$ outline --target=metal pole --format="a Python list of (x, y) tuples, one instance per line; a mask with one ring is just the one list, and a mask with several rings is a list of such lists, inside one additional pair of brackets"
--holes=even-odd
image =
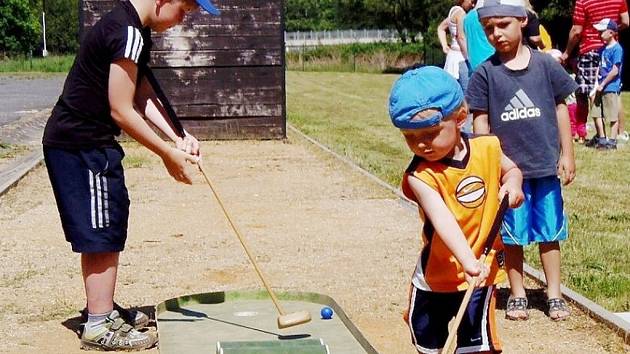
[(48, 53), (46, 45), (46, 31), (45, 12), (46, 2), (47, 1), (43, 0), (42, 18), (43, 36), (43, 46), (42, 55), (43, 57), (47, 57), (48, 55)]

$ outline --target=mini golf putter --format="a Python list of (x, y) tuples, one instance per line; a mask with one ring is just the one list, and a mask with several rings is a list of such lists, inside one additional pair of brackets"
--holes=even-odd
[(201, 161), (197, 161), (197, 165), (206, 182), (212, 191), (214, 196), (222, 210), (227, 220), (241, 244), (249, 260), (263, 284), (269, 295), (279, 314), (277, 321), (277, 325), (279, 329), (300, 325), (311, 321), (311, 314), (307, 311), (300, 311), (286, 314), (280, 304), (280, 303), (257, 264), (254, 257), (250, 251), (246, 243), (244, 238), (239, 231), (229, 215), (213, 185), (203, 169)]

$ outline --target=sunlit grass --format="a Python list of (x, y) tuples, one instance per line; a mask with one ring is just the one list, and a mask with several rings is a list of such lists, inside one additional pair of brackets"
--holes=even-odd
[(52, 73), (65, 73), (69, 71), (74, 59), (74, 55), (65, 55), (61, 56), (49, 56), (44, 58), (38, 57), (30, 58), (26, 56), (4, 59), (0, 60), (0, 72), (7, 73), (43, 72)]
[[(566, 211), (570, 221), (570, 238), (562, 244), (562, 264), (563, 283), (612, 311), (630, 311), (630, 264), (628, 260), (630, 220), (630, 143), (616, 151), (599, 151), (576, 145), (577, 177), (573, 184), (564, 189)], [(302, 131), (340, 154), (346, 156), (393, 186), (399, 186), (402, 171), (412, 157), (399, 131), (390, 124), (387, 109), (388, 94), (396, 75), (318, 72), (287, 72), (287, 109), (289, 122)], [(537, 247), (527, 247), (526, 261), (540, 269)], [(624, 93), (625, 106), (630, 112), (630, 96)]]

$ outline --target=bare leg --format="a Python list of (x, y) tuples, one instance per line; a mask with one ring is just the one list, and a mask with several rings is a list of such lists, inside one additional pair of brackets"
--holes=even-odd
[(506, 261), (506, 267), (509, 279), (511, 296), (514, 297), (525, 297), (526, 295), (523, 280), (523, 246), (505, 245)]
[(547, 283), (547, 292), (548, 298), (557, 298), (561, 297), (560, 286), (561, 281), (560, 278), (560, 266), (561, 260), (559, 243), (556, 242), (539, 243), (539, 249), (541, 260)]
[(505, 245), (506, 259), (506, 265), (510, 287), (510, 297), (507, 304), (505, 316), (507, 319), (514, 320), (526, 320), (528, 317), (526, 295), (523, 280), (523, 248), (520, 246), (511, 246)]
[(610, 139), (616, 140), (617, 138), (618, 132), (622, 132), (619, 129), (619, 121), (614, 121), (616, 122), (611, 122), (610, 129)]
[[(551, 242), (547, 243), (539, 243), (539, 249), (543, 268), (547, 282), (547, 293), (548, 299), (562, 299), (562, 295), (560, 290), (561, 278), (561, 260), (560, 247), (558, 242)], [(570, 315), (569, 309), (565, 305), (554, 310), (551, 305), (550, 308), (549, 315), (551, 319), (556, 320), (564, 319)]]
[(605, 132), (603, 120), (602, 118), (594, 118), (595, 127), (596, 129), (596, 133), (598, 137), (602, 138), (606, 137)]
[(624, 116), (624, 112), (623, 101), (621, 97), (621, 95), (619, 95), (619, 104), (618, 123), (618, 133), (622, 133), (625, 131)]
[(113, 253), (84, 253), (80, 256), (87, 301), (88, 312), (92, 314), (101, 314), (113, 311), (113, 302), (119, 257), (119, 252)]

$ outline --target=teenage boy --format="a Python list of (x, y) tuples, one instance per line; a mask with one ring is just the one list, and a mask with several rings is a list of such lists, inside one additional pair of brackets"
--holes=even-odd
[[(186, 167), (198, 160), (199, 145), (196, 139), (187, 133), (180, 137), (147, 78), (150, 74), (148, 66), (151, 44), (151, 30), (161, 32), (182, 22), (185, 15), (197, 10), (199, 6), (211, 13), (218, 14), (217, 9), (207, 0), (131, 0), (122, 2), (97, 22), (84, 39), (65, 83), (63, 91), (46, 125), (43, 138), (44, 156), (66, 239), (71, 245), (73, 251), (81, 254), (81, 266), (87, 301), (88, 317), (81, 336), (81, 346), (85, 349), (110, 350), (142, 350), (153, 346), (157, 339), (149, 333), (133, 329), (148, 323), (147, 315), (137, 312), (123, 320), (113, 302), (120, 252), (124, 249), (127, 233), (129, 202), (122, 164), (124, 153), (115, 138), (123, 130), (130, 136), (161, 157), (170, 175), (178, 181), (191, 184), (191, 176)], [(177, 145), (172, 147), (158, 136), (142, 118), (148, 119)]]

